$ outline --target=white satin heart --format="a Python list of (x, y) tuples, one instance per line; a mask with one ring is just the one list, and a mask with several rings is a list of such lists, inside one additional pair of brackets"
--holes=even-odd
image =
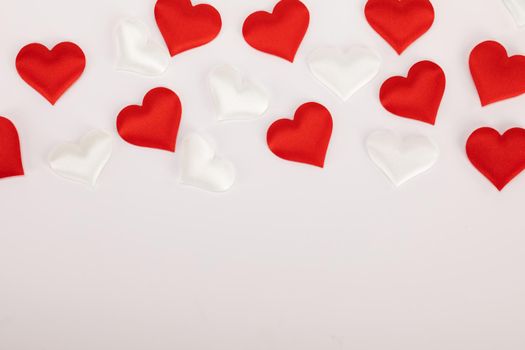
[(308, 64), (314, 77), (331, 90), (342, 99), (346, 101), (356, 92), (372, 80), (378, 74), (381, 64), (381, 60), (379, 56), (371, 50), (364, 47), (354, 46), (346, 50), (342, 50), (337, 48), (321, 48), (314, 51), (308, 58)]
[(193, 186), (209, 191), (216, 192), (222, 192), (226, 191), (232, 187), (235, 181), (235, 169), (232, 163), (225, 159), (216, 156), (215, 151), (211, 145), (203, 138), (196, 134), (192, 134), (183, 141), (181, 149), (181, 183)]
[(48, 160), (51, 169), (57, 174), (65, 178), (82, 183), (94, 186), (98, 178), (104, 167), (110, 158), (112, 151), (112, 137), (104, 131), (96, 130), (87, 134), (76, 143), (68, 143), (60, 146), (50, 153)]
[(214, 99), (219, 120), (247, 120), (256, 118), (261, 116), (265, 113), (269, 106), (269, 97), (263, 88), (249, 80), (244, 78), (238, 70), (229, 65), (223, 65), (214, 69), (209, 76), (209, 83)]
[(525, 26), (525, 0), (503, 0), (503, 2), (513, 17), (516, 23), (519, 27)]
[(397, 134), (386, 130), (373, 132), (368, 138), (366, 144), (369, 155), (372, 160), (391, 180), (396, 186), (400, 186), (407, 181), (431, 168), (436, 162), (440, 153), (438, 147), (426, 137), (421, 135), (414, 135), (403, 138)]
[(154, 76), (159, 75), (165, 72), (170, 62), (170, 56), (166, 47), (152, 40), (148, 28), (142, 22), (135, 20), (129, 19), (121, 21), (118, 25), (116, 30), (117, 52), (117, 62), (116, 66), (117, 70), (128, 71), (148, 76)]

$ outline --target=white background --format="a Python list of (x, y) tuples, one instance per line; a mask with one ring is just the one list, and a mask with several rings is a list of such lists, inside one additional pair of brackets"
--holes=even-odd
[[(515, 126), (525, 126), (525, 96), (481, 109), (468, 69), (468, 53), (478, 43), (489, 38), (500, 41), (513, 53), (525, 53), (524, 32), (517, 29), (502, 3), (496, 0), (433, 0), (437, 18), (431, 30), (400, 57), (367, 25), (363, 13), (365, 0), (307, 0), (312, 19), (310, 29), (294, 64), (255, 51), (242, 40), (241, 29), (244, 18), (257, 9), (271, 10), (274, 0), (209, 0), (223, 15), (223, 31), (212, 44), (175, 57), (166, 75), (152, 79), (115, 71), (114, 27), (121, 18), (136, 17), (148, 24), (156, 40), (162, 40), (153, 18), (154, 0), (0, 0), (0, 114), (8, 117), (18, 126), (27, 176), (0, 180), (0, 350), (190, 350), (321, 350), (343, 349), (362, 350), (520, 350), (525, 348), (525, 225), (524, 220), (525, 176), (521, 176), (500, 193), (469, 164), (463, 148), (467, 137), (476, 128), (489, 125), (502, 131)], [(178, 154), (133, 147), (120, 140), (115, 131), (115, 117), (125, 105), (139, 103), (149, 88), (167, 85), (180, 95), (184, 110), (179, 141), (192, 130), (204, 133), (238, 168), (238, 182), (228, 194), (217, 195), (178, 185)], [(324, 170), (278, 160), (266, 147), (266, 128), (277, 118), (292, 116), (297, 106), (308, 101), (319, 101), (331, 110), (336, 125)], [(53, 107), (19, 78), (13, 65), (19, 48), (35, 41), (50, 46), (68, 39), (82, 46), (89, 63), (80, 81)], [(412, 63), (429, 58), (443, 66), (449, 82), (436, 127), (392, 116), (381, 107), (377, 93), (382, 82), (392, 75), (405, 75)], [(364, 145), (367, 134), (379, 128), (426, 134), (439, 144), (443, 155), (433, 169), (397, 190), (369, 160)], [(383, 57), (384, 65), (378, 77), (345, 104), (311, 77), (304, 59), (318, 46), (347, 46), (355, 44), (371, 46)], [(253, 122), (217, 123), (205, 77), (214, 66), (229, 62), (263, 84), (272, 93), (272, 106), (265, 117)], [(52, 174), (45, 160), (55, 145), (76, 139), (95, 127), (105, 129), (115, 136), (115, 151), (95, 190), (66, 181)]]

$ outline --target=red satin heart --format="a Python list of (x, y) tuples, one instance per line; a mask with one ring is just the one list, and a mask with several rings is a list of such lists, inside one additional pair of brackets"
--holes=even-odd
[(469, 138), (466, 145), (466, 150), (468, 157), (474, 166), (501, 191), (504, 187), (525, 169), (525, 129), (519, 128), (511, 128), (502, 135), (497, 131), (491, 128), (485, 127), (473, 132)]
[(193, 6), (191, 0), (158, 0), (155, 6), (155, 16), (157, 24), (169, 49), (171, 56), (174, 56), (182, 52), (207, 44), (217, 37), (222, 27), (222, 21), (219, 13), (213, 6), (206, 4), (201, 4)]
[(20, 145), (18, 133), (13, 123), (8, 119), (4, 117), (0, 117), (0, 178), (24, 175), (24, 172), (21, 157)]
[(407, 78), (398, 76), (390, 78), (384, 82), (380, 90), (380, 99), (383, 106), (390, 112), (399, 116), (420, 121), (434, 125), (436, 120), (439, 108), (444, 94), (446, 83), (446, 78), (442, 69), (435, 63), (428, 61), (423, 61), (414, 65), (409, 71)]
[(30, 44), (21, 49), (16, 58), (16, 67), (19, 74), (23, 80), (37, 91), (43, 96), (53, 105), (57, 102), (60, 97), (79, 79), (85, 69), (86, 59), (84, 54), (80, 47), (73, 43), (69, 42), (64, 42), (57, 45), (51, 50), (41, 44), (36, 43)]
[(166, 88), (155, 88), (147, 93), (144, 98), (142, 106), (134, 105), (124, 108), (119, 114), (117, 118), (117, 129), (120, 136), (127, 142), (137, 146), (166, 150), (174, 153), (182, 112), (182, 107), (179, 97), (172, 91)]
[(308, 29), (310, 17), (308, 8), (299, 0), (282, 0), (273, 8), (273, 13), (269, 13), (264, 11), (259, 11), (252, 14), (245, 20), (243, 27), (243, 35), (247, 43), (254, 48), (258, 50), (287, 60), (293, 62), (296, 54), (304, 38)]
[(500, 44), (494, 41), (486, 41), (476, 46), (471, 53), (469, 62), (471, 73), (479, 95), (482, 106), (484, 106), (521, 95), (525, 93), (525, 56), (519, 55), (508, 57), (506, 49)]
[(409, 46), (430, 29), (434, 21), (434, 10), (430, 0), (369, 0), (365, 7), (365, 13), (367, 20), (374, 30), (388, 42), (395, 50), (399, 55), (406, 50)]
[(275, 155), (286, 160), (314, 165), (320, 167), (324, 167), (325, 158), (331, 137), (333, 126), (333, 122), (330, 112), (323, 106), (317, 103), (311, 102), (301, 106), (296, 112), (293, 120), (289, 119), (284, 119), (278, 120), (271, 125), (267, 133), (267, 142), (270, 149)]

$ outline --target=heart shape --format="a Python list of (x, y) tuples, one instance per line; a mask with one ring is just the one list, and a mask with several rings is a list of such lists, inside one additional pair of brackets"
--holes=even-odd
[(101, 172), (110, 158), (112, 151), (112, 140), (110, 135), (98, 129), (87, 134), (76, 143), (67, 143), (56, 148), (50, 155), (48, 159), (51, 169), (57, 174), (65, 178), (78, 182), (94, 186)]
[(484, 127), (473, 132), (468, 139), (466, 146), (467, 156), (476, 169), (477, 169), (501, 191), (504, 187), (525, 169), (525, 129), (519, 128), (513, 128), (508, 130), (502, 135), (497, 131), (488, 127)]
[(79, 79), (85, 69), (86, 61), (85, 56), (80, 47), (73, 43), (69, 42), (58, 43), (51, 51), (42, 44), (35, 43), (27, 45), (21, 49), (16, 58), (16, 67), (19, 74), (24, 81), (42, 95), (53, 105), (57, 102), (62, 95)]
[(372, 80), (377, 74), (381, 65), (381, 58), (371, 50), (364, 47), (353, 47), (343, 51), (336, 48), (322, 48), (318, 49), (311, 54), (308, 60), (309, 67), (313, 75), (324, 85), (345, 101), (349, 99), (352, 95)]
[(207, 44), (216, 38), (220, 32), (222, 26), (222, 22), (220, 14), (213, 6), (206, 4), (201, 4), (193, 6), (191, 0), (157, 0), (155, 7), (155, 18), (158, 26), (170, 51), (171, 56), (174, 56), (185, 51)]
[(219, 120), (247, 120), (262, 116), (268, 108), (269, 104), (269, 99), (265, 91), (258, 85), (244, 78), (240, 72), (230, 65), (224, 65), (216, 68), (212, 71), (209, 77), (209, 84), (214, 98)]
[(267, 135), (267, 142), (270, 149), (274, 154), (283, 159), (291, 161), (313, 165), (323, 168), (333, 128), (333, 121), (330, 112), (322, 105), (314, 102), (310, 102), (299, 107), (296, 112), (293, 120), (287, 119), (280, 119), (273, 123), (268, 130)]
[(367, 20), (374, 30), (390, 44), (398, 54), (402, 54), (409, 46), (429, 30), (434, 22), (434, 8), (429, 0), (369, 0), (365, 7), (365, 15)]
[(513, 17), (516, 23), (519, 27), (525, 26), (525, 0), (503, 0), (503, 2)]
[(439, 156), (439, 150), (437, 146), (426, 137), (421, 135), (413, 135), (402, 138), (398, 134), (385, 130), (373, 132), (369, 137), (366, 142), (368, 153), (373, 162), (379, 167), (396, 186), (400, 186), (409, 180), (423, 173), (431, 168), (436, 162)]
[(175, 152), (177, 136), (182, 114), (182, 106), (179, 98), (174, 92), (169, 89), (160, 87), (151, 90), (144, 97), (142, 106), (132, 105), (125, 108), (120, 112), (117, 118), (117, 129), (120, 136), (129, 143), (138, 146), (164, 150)]
[(22, 163), (19, 138), (17, 130), (13, 123), (9, 119), (0, 116), (0, 178), (2, 178), (25, 175)]
[(500, 101), (519, 96), (525, 93), (525, 56), (519, 55), (508, 57), (506, 49), (500, 44), (494, 41), (486, 41), (476, 46), (471, 52), (469, 62), (471, 73), (479, 95), (482, 106), (485, 106)]
[(128, 71), (148, 76), (153, 76), (162, 74), (168, 67), (170, 59), (170, 55), (166, 48), (151, 39), (148, 29), (142, 22), (135, 20), (128, 19), (122, 21), (118, 24), (116, 32), (117, 48), (117, 70)]
[(261, 11), (256, 12), (250, 15), (245, 21), (243, 27), (243, 35), (247, 43), (254, 48), (258, 50), (284, 59), (293, 62), (296, 54), (306, 34), (309, 25), (310, 17), (308, 8), (299, 0), (281, 0), (275, 6), (272, 13)]
[(416, 64), (410, 69), (407, 78), (398, 76), (390, 78), (384, 82), (380, 90), (380, 99), (383, 106), (390, 112), (396, 115), (434, 125), (436, 120), (439, 108), (444, 94), (446, 83), (446, 77), (441, 67), (434, 63), (429, 61), (423, 61)]
[(204, 190), (215, 192), (222, 192), (226, 191), (232, 187), (235, 181), (235, 168), (231, 162), (223, 158), (216, 156), (214, 148), (203, 138), (197, 134), (193, 134), (184, 139), (181, 149), (181, 159), (182, 163), (181, 182), (184, 184), (200, 188)]

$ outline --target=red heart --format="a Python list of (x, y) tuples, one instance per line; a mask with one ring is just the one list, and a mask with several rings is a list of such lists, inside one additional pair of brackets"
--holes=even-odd
[(446, 77), (441, 67), (434, 63), (429, 61), (423, 61), (414, 65), (409, 71), (407, 78), (397, 76), (390, 78), (384, 82), (380, 90), (380, 99), (383, 106), (390, 112), (399, 116), (420, 121), (434, 125), (444, 93), (446, 84)]
[(286, 160), (314, 165), (320, 167), (324, 167), (325, 158), (333, 129), (333, 122), (330, 112), (323, 106), (317, 103), (311, 102), (302, 105), (296, 112), (293, 120), (285, 119), (278, 120), (271, 125), (267, 133), (267, 142), (270, 149), (275, 155)]
[(414, 42), (431, 28), (434, 21), (434, 10), (432, 5), (429, 0), (369, 0), (365, 7), (365, 13), (367, 20), (376, 32), (381, 36), (400, 54)]
[(147, 93), (144, 98), (142, 106), (133, 105), (125, 108), (120, 112), (117, 118), (117, 129), (120, 136), (127, 142), (137, 146), (166, 150), (174, 153), (182, 111), (182, 107), (179, 97), (172, 91), (166, 88), (155, 88)]
[(10, 120), (0, 116), (0, 178), (5, 178), (7, 177), (24, 175), (24, 173), (21, 156), (19, 137), (16, 128)]
[(206, 4), (201, 4), (193, 6), (191, 0), (158, 0), (155, 6), (155, 16), (157, 24), (162, 34), (172, 57), (180, 53), (209, 43), (217, 37), (221, 29), (222, 25), (221, 17), (219, 13), (213, 6)]
[(488, 105), (503, 100), (518, 96), (525, 93), (525, 56), (519, 55), (508, 57), (506, 49), (500, 44), (494, 41), (486, 41), (476, 46), (471, 53), (469, 63), (472, 76), (478, 91), (482, 106)]
[(519, 128), (511, 128), (502, 135), (497, 131), (491, 128), (485, 127), (473, 132), (469, 138), (466, 145), (466, 150), (468, 157), (473, 165), (501, 191), (505, 186), (525, 169), (525, 129)]
[(263, 52), (280, 57), (293, 63), (296, 54), (308, 29), (310, 17), (308, 8), (299, 0), (282, 0), (273, 8), (273, 13), (269, 13), (264, 11), (259, 11), (252, 14), (245, 20), (243, 27), (243, 35), (247, 43), (254, 48)]
[(16, 58), (16, 67), (19, 74), (22, 78), (26, 82), (54, 105), (58, 100), (80, 77), (85, 69), (86, 59), (82, 49), (75, 44), (70, 42), (64, 42), (58, 44), (51, 50), (41, 44), (36, 43), (30, 44), (21, 49)]

